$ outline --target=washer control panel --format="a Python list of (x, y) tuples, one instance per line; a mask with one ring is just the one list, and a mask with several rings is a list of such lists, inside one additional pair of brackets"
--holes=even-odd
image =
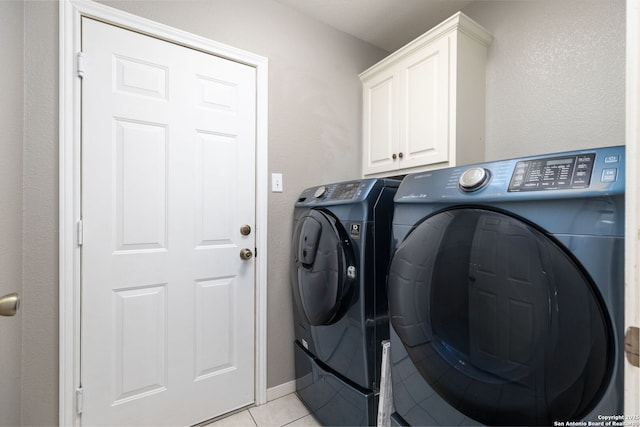
[(357, 195), (359, 195), (358, 191), (360, 187), (361, 182), (357, 181), (356, 182), (352, 182), (336, 184), (334, 189), (330, 197), (333, 200), (349, 200), (353, 199)]
[(321, 185), (316, 187), (307, 188), (302, 192), (297, 201), (297, 205), (312, 206), (329, 205), (355, 203), (366, 199), (378, 180), (376, 179), (363, 179), (344, 182)]
[(366, 184), (361, 181), (354, 181), (350, 182), (324, 185), (314, 188), (312, 197), (314, 200), (333, 201), (346, 201), (361, 197), (363, 193), (367, 188)]

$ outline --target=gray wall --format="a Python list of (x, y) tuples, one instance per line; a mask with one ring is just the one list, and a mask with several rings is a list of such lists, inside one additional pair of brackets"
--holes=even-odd
[[(23, 9), (21, 1), (0, 2), (0, 76), (0, 93), (2, 97), (0, 104), (0, 296), (14, 292), (22, 293), (22, 198), (23, 98)], [(19, 425), (21, 420), (21, 311), (16, 317), (0, 317), (0, 367), (3, 376), (0, 382), (0, 426)]]
[(58, 409), (58, 22), (58, 2), (40, 1), (24, 1), (25, 20), (24, 91), (25, 100), (24, 111), (25, 124), (24, 128), (23, 257), (23, 384), (23, 425), (57, 425)]
[(486, 101), (486, 159), (491, 160), (566, 150), (625, 144), (625, 0), (536, 0), (532, 1), (478, 1), (463, 9), (464, 13), (485, 27), (495, 37), (488, 51)]
[[(108, 4), (269, 58), (269, 170), (284, 174), (284, 193), (269, 193), (268, 350), (268, 387), (293, 380), (291, 299), (288, 273), (291, 208), (300, 190), (314, 184), (357, 177), (360, 173), (360, 87), (357, 74), (384, 56), (384, 52), (304, 17), (270, 0), (216, 0), (180, 2), (156, 0), (112, 2)], [(624, 5), (622, 0), (584, 1), (480, 1), (463, 10), (493, 33), (495, 39), (489, 50), (487, 86), (487, 157), (491, 159), (589, 146), (618, 144), (624, 142)], [(9, 148), (3, 139), (0, 160), (14, 159), (0, 169), (0, 183), (8, 180), (14, 184), (2, 190), (3, 210), (9, 209), (9, 226), (2, 225), (2, 237), (12, 243), (0, 247), (0, 263), (6, 262), (14, 279), (23, 282), (22, 403), (23, 425), (53, 425), (57, 424), (58, 374), (58, 123), (58, 4), (47, 1), (24, 2), (24, 104), (19, 93), (1, 97), (0, 114), (12, 123), (1, 131), (14, 135)], [(20, 34), (20, 13), (1, 3), (9, 15), (17, 19), (16, 27), (0, 26), (0, 36)], [(15, 74), (20, 58), (0, 73), (14, 86), (20, 86), (20, 76)], [(22, 239), (22, 259), (2, 258), (16, 256), (6, 248), (19, 248)], [(9, 231), (19, 229), (23, 221), (22, 238)], [(21, 172), (24, 178), (22, 195), (18, 190)], [(15, 205), (24, 207), (21, 219)], [(23, 155), (18, 142), (23, 134)], [(19, 117), (24, 112), (24, 128)]]

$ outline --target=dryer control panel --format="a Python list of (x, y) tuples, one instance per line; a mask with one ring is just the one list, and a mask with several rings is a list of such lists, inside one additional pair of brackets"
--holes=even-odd
[(595, 157), (595, 153), (587, 153), (587, 154), (546, 158), (518, 161), (510, 181), (508, 189), (509, 192), (518, 191), (535, 191), (580, 188), (585, 188), (589, 187), (593, 170)]
[(574, 197), (602, 194), (618, 194), (624, 192), (624, 146), (608, 147), (496, 161), (479, 164), (455, 167), (411, 174), (404, 179), (395, 197), (396, 203), (411, 203), (468, 201), (479, 202), (508, 198), (513, 199), (532, 199)]

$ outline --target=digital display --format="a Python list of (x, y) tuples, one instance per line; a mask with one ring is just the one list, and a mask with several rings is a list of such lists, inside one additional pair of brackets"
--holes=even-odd
[(348, 183), (337, 185), (335, 189), (332, 194), (331, 199), (338, 200), (347, 200), (352, 199), (355, 195), (359, 187), (360, 182), (354, 182), (352, 183)]
[(592, 171), (595, 158), (595, 153), (566, 157), (559, 157), (544, 159), (537, 159), (517, 162), (509, 184), (508, 192), (533, 191), (588, 188), (590, 184)]
[(574, 163), (572, 162), (576, 159), (572, 158), (568, 158), (570, 159), (563, 159), (551, 160), (547, 161), (547, 166), (551, 166), (562, 165), (569, 163)]

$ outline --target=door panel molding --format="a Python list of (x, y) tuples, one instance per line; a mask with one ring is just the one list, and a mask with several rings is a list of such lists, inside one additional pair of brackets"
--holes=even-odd
[(256, 69), (257, 98), (256, 103), (256, 247), (260, 256), (256, 258), (255, 285), (256, 316), (255, 369), (255, 398), (258, 405), (265, 403), (267, 399), (266, 360), (267, 199), (268, 191), (267, 134), (268, 104), (267, 100), (268, 62), (267, 58), (105, 6), (85, 0), (65, 0), (60, 2), (59, 19), (60, 60), (59, 65), (59, 279), (59, 425), (80, 425), (81, 403), (77, 391), (80, 387), (80, 248), (82, 229), (80, 222), (80, 80), (82, 72), (79, 66), (78, 54), (81, 44), (81, 17), (88, 17), (251, 66)]

